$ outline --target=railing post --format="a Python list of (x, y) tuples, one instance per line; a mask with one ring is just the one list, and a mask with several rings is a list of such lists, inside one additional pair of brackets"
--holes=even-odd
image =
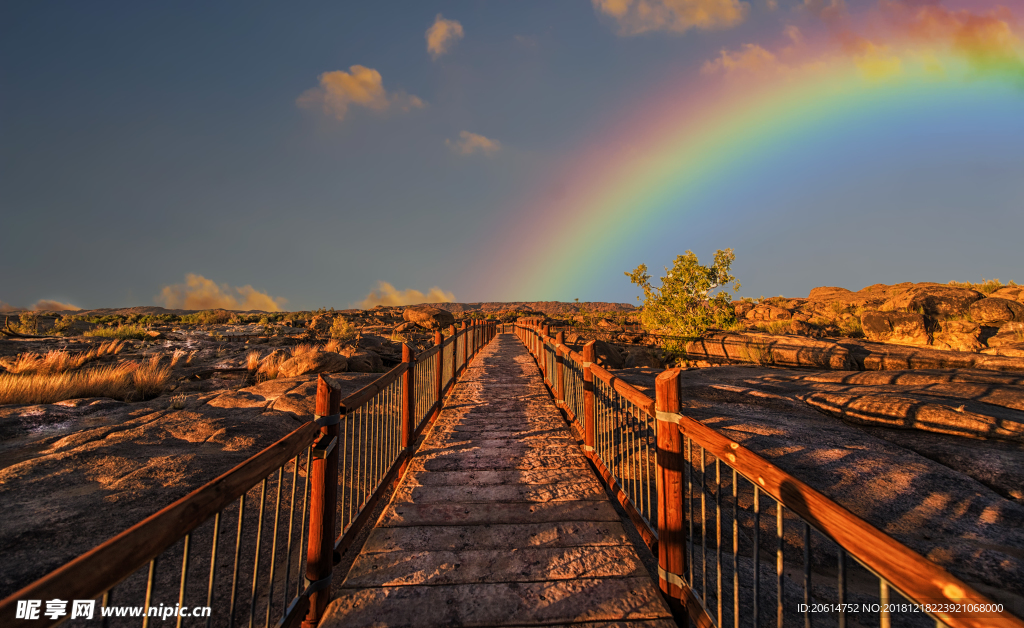
[(402, 348), (402, 354), (403, 362), (407, 364), (406, 371), (402, 374), (403, 388), (403, 395), (401, 407), (402, 416), (401, 433), (401, 445), (407, 453), (414, 443), (415, 420), (414, 415), (414, 385), (415, 379), (414, 375), (415, 361), (413, 351), (407, 344), (403, 343)]
[(557, 386), (555, 389), (555, 396), (556, 402), (564, 404), (564, 392), (563, 388), (564, 376), (564, 358), (561, 350), (564, 345), (564, 331), (559, 331), (555, 338), (555, 348), (556, 376)]
[(442, 403), (443, 371), (443, 367), (444, 337), (442, 331), (438, 330), (435, 332), (434, 343), (438, 348), (435, 367), (436, 369), (435, 379), (436, 395), (437, 404), (434, 411), (433, 416), (435, 418), (440, 414)]
[(584, 383), (583, 381), (584, 399), (584, 450), (589, 457), (594, 455), (596, 439), (594, 377), (591, 367), (596, 360), (595, 341), (589, 341), (583, 348), (583, 356), (584, 362), (583, 367)]
[(331, 385), (326, 376), (321, 374), (318, 379), (315, 403), (315, 413), (323, 424), (315, 449), (327, 453), (311, 460), (309, 474), (311, 486), (306, 575), (307, 584), (326, 582), (326, 586), (312, 593), (309, 600), (309, 609), (302, 625), (306, 628), (316, 628), (331, 598), (331, 581), (334, 562), (335, 517), (337, 507), (338, 463), (341, 446), (339, 441), (341, 389)]
[(685, 552), (684, 470), (686, 463), (683, 452), (683, 438), (678, 425), (680, 413), (679, 384), (680, 369), (670, 369), (659, 374), (656, 379), (657, 484), (659, 587), (678, 613), (685, 606), (688, 589), (684, 578), (687, 558)]
[(459, 372), (464, 372), (468, 365), (468, 349), (469, 337), (467, 329), (467, 321), (464, 320), (461, 325), (462, 339), (462, 371)]

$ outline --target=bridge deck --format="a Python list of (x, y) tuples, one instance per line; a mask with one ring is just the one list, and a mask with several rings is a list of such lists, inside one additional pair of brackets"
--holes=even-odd
[(619, 518), (543, 386), (540, 373), (525, 347), (514, 335), (504, 333), (482, 350), (461, 379), (410, 465), (409, 470), (330, 605), (321, 626), (328, 628), (367, 626), (675, 626), (668, 609), (625, 534)]

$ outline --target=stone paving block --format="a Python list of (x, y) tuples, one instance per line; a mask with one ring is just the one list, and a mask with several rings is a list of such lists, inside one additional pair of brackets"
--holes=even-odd
[[(378, 527), (504, 524), (579, 521), (619, 521), (618, 515), (608, 502), (595, 495), (591, 501), (576, 500), (550, 501), (535, 500), (531, 503), (500, 501), (489, 503), (444, 502), (426, 503), (396, 503), (387, 509), (378, 523)], [(489, 489), (501, 489), (509, 487), (491, 485)]]
[(484, 485), (438, 486), (403, 485), (396, 492), (392, 500), (395, 505), (407, 503), (424, 504), (457, 504), (478, 505), (482, 503), (515, 502), (517, 507), (525, 509), (535, 507), (521, 502), (542, 502), (592, 500), (605, 501), (607, 497), (603, 489), (595, 483), (585, 481), (541, 485), (519, 484)]
[(482, 456), (474, 457), (462, 456), (458, 457), (444, 456), (424, 459), (418, 457), (411, 461), (409, 468), (413, 470), (445, 471), (498, 469), (517, 469), (521, 470), (540, 469), (585, 469), (589, 468), (585, 458), (567, 455), (556, 456), (537, 456), (499, 460), (491, 456)]
[(567, 547), (613, 545), (624, 545), (629, 543), (619, 522), (582, 522), (571, 522), (516, 524), (496, 524), (453, 526), (434, 526), (377, 528), (372, 531), (363, 549), (364, 553), (404, 550), (408, 551), (486, 549), (505, 549), (535, 547)]
[(407, 473), (403, 485), (438, 486), (445, 485), (458, 486), (469, 484), (481, 485), (488, 484), (528, 484), (533, 485), (554, 484), (566, 482), (579, 482), (588, 492), (596, 488), (602, 490), (599, 481), (591, 474), (581, 474), (576, 470), (486, 470), (470, 471), (428, 472), (423, 470)]
[(521, 583), (474, 584), (442, 586), (399, 586), (340, 590), (337, 598), (330, 604), (320, 628), (355, 628), (375, 626), (406, 626), (410, 628), (448, 626), (542, 625), (558, 622), (567, 623), (584, 621), (635, 620), (666, 618), (670, 614), (647, 576), (634, 578), (583, 579)]
[(579, 578), (646, 577), (647, 573), (631, 546), (588, 547), (565, 548), (529, 548), (506, 550), (483, 550), (416, 552), (400, 551), (360, 555), (354, 564), (345, 583), (345, 588), (361, 588), (377, 586), (420, 585), (439, 585), (508, 582), (530, 582)]

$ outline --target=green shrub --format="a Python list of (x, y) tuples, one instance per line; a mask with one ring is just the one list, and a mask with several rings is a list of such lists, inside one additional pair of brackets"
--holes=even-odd
[(231, 319), (233, 313), (223, 310), (206, 310), (181, 316), (181, 322), (186, 324), (199, 325), (204, 325), (227, 324)]
[(735, 281), (734, 292), (741, 286), (730, 273), (730, 267), (735, 258), (732, 249), (716, 251), (714, 263), (710, 267), (701, 265), (696, 255), (689, 250), (683, 255), (677, 256), (672, 269), (666, 268), (666, 275), (662, 277), (660, 288), (652, 288), (646, 265), (640, 265), (632, 273), (625, 272), (632, 282), (644, 290), (640, 320), (646, 328), (676, 336), (697, 337), (710, 328), (723, 328), (731, 326), (736, 320), (727, 292), (723, 291), (714, 296), (710, 295), (711, 290)]
[(354, 340), (356, 336), (356, 330), (352, 324), (343, 316), (336, 316), (330, 328), (330, 338), (337, 340), (343, 343), (348, 343)]

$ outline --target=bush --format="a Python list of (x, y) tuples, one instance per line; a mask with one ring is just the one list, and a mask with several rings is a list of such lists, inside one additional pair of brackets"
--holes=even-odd
[[(725, 328), (734, 324), (735, 317), (727, 292), (723, 291), (712, 297), (709, 293), (714, 289), (737, 280), (730, 273), (730, 267), (735, 258), (732, 249), (716, 251), (714, 264), (709, 267), (700, 265), (697, 256), (689, 250), (683, 255), (677, 256), (672, 270), (666, 268), (666, 275), (662, 277), (660, 288), (652, 288), (646, 265), (640, 265), (634, 271), (625, 273), (633, 283), (641, 287), (644, 292), (640, 321), (646, 328), (670, 335), (689, 337), (697, 337), (710, 328)], [(739, 290), (740, 284), (735, 282), (734, 291)]]
[(342, 316), (336, 316), (330, 328), (330, 338), (340, 341), (342, 343), (348, 343), (353, 341), (356, 336), (356, 331), (353, 325), (347, 319)]
[(143, 339), (147, 338), (147, 334), (146, 329), (138, 325), (122, 325), (115, 328), (98, 328), (84, 332), (83, 336), (106, 338), (129, 339)]
[(232, 313), (224, 310), (206, 310), (181, 316), (181, 322), (186, 324), (199, 325), (205, 325), (226, 324), (232, 319)]

